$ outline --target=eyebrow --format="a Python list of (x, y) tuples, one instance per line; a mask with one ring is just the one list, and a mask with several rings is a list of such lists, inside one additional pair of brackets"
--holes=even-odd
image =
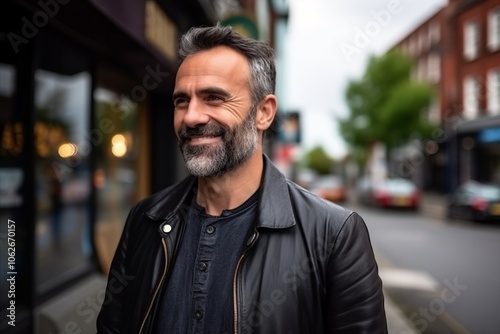
[[(207, 87), (196, 91), (196, 95), (207, 95), (214, 94), (219, 95), (224, 97), (228, 97), (231, 95), (227, 90), (217, 87)], [(172, 98), (174, 100), (178, 98), (189, 98), (189, 95), (185, 92), (181, 91), (177, 91), (173, 93)]]

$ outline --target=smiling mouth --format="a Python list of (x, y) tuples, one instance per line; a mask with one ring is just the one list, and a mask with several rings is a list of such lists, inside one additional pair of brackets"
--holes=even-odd
[(220, 136), (193, 136), (188, 139), (188, 143), (192, 145), (197, 145), (208, 144), (216, 142), (220, 140)]

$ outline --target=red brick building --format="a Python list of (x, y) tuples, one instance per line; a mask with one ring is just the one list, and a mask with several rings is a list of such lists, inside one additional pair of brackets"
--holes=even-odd
[(452, 191), (459, 184), (470, 179), (486, 182), (500, 182), (500, 2), (496, 0), (450, 0), (448, 4), (409, 33), (396, 46), (414, 57), (417, 65), (414, 74), (417, 79), (433, 83), (436, 87), (437, 96), (434, 106), (429, 108), (427, 117), (433, 122), (441, 126), (442, 131), (433, 138), (437, 150), (426, 151), (422, 184), (424, 188), (446, 192)]

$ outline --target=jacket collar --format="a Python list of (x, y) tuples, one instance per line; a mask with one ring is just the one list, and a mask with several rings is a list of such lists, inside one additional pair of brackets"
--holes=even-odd
[[(273, 228), (278, 229), (291, 227), (295, 225), (295, 219), (293, 211), (286, 178), (264, 154), (264, 171), (261, 183), (261, 190), (258, 207), (259, 213), (259, 220), (256, 227)], [(182, 215), (186, 215), (193, 196), (196, 192), (197, 182), (197, 178), (193, 176), (189, 176), (178, 184), (163, 191), (165, 194), (146, 211), (146, 215), (150, 218), (156, 221), (163, 221), (168, 220), (173, 216), (180, 212)]]

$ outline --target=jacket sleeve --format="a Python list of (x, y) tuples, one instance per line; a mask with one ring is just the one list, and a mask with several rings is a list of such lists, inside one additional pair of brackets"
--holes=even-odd
[(361, 217), (355, 213), (351, 213), (334, 238), (334, 242), (328, 262), (327, 295), (325, 321), (326, 333), (387, 333), (387, 327), (381, 278), (379, 278), (378, 271), (367, 228)]
[(128, 217), (110, 268), (104, 301), (96, 322), (97, 334), (120, 333), (122, 318), (122, 311), (125, 299), (126, 289), (120, 285), (120, 280), (127, 275), (126, 269), (127, 249), (130, 231), (130, 227), (134, 210), (133, 208)]

